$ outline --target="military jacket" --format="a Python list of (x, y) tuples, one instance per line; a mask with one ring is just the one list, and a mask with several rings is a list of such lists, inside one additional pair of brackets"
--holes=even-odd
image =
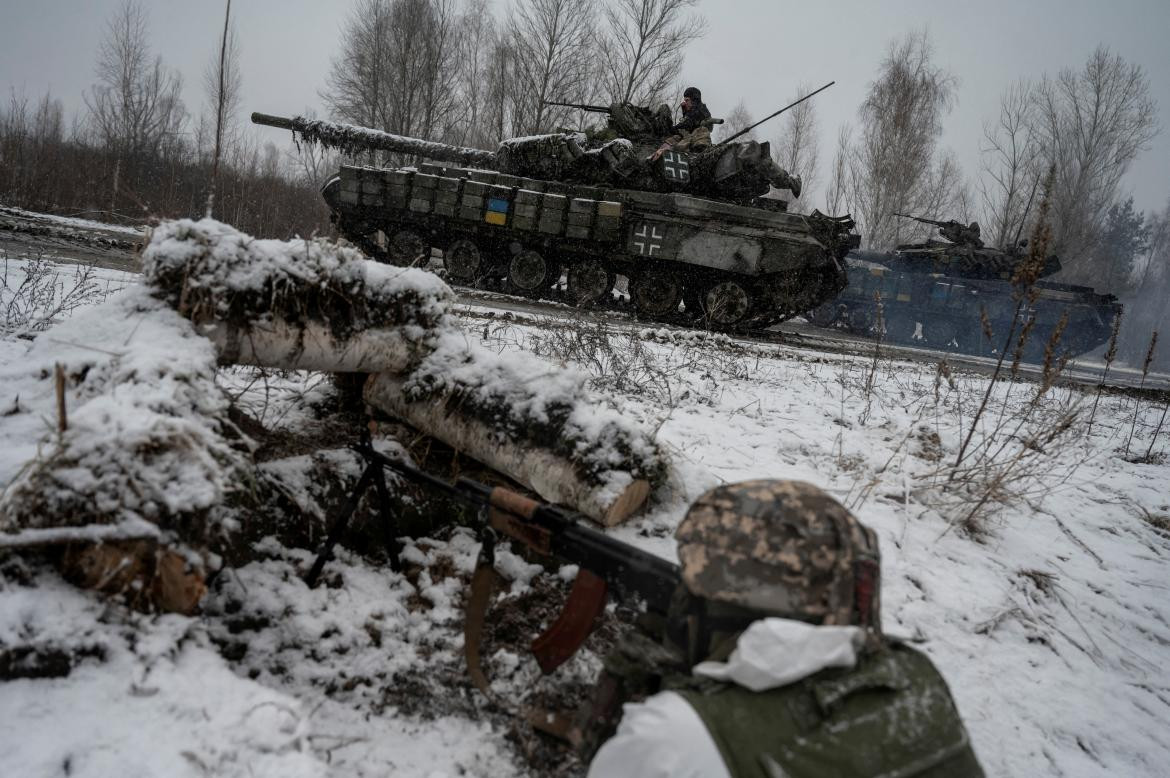
[(905, 645), (895, 645), (863, 656), (856, 667), (848, 670), (825, 670), (789, 685), (757, 693), (733, 684), (679, 679), (681, 688), (674, 689), (694, 708), (712, 736), (733, 778), (846, 778), (883, 776), (945, 778), (973, 778), (983, 775), (944, 680), (926, 656)]

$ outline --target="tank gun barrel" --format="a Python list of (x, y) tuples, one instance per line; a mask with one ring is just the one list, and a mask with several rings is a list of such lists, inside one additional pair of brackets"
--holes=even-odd
[(455, 146), (407, 136), (402, 136), (353, 125), (297, 117), (289, 118), (255, 112), (250, 116), (253, 123), (289, 130), (306, 141), (337, 149), (345, 153), (352, 153), (369, 150), (377, 150), (423, 157), (437, 161), (454, 163), (461, 166), (494, 168), (497, 161), (495, 152), (479, 149)]
[(897, 217), (907, 218), (926, 224), (942, 227), (947, 226), (947, 222), (938, 221), (922, 217), (914, 216), (909, 214), (899, 213), (892, 214)]

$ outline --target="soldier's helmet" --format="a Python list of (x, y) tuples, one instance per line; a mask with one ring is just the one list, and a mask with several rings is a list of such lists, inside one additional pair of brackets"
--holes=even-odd
[(880, 558), (876, 535), (833, 498), (807, 482), (777, 480), (757, 480), (719, 486), (703, 494), (693, 504), (676, 532), (683, 582), (691, 594), (715, 602), (726, 603), (766, 615), (796, 619), (818, 624), (863, 626), (879, 632)]

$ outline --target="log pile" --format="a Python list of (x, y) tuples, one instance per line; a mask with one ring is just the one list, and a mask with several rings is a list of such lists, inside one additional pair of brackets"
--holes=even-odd
[(665, 480), (666, 464), (656, 446), (643, 431), (589, 396), (583, 375), (520, 354), (502, 355), (477, 347), (452, 325), (446, 312), (453, 293), (433, 275), (417, 269), (391, 267), (369, 261), (353, 250), (318, 241), (286, 243), (252, 240), (216, 222), (174, 222), (158, 229), (143, 259), (148, 283), (215, 341), (221, 362), (370, 374), (364, 393), (365, 402), (520, 482), (548, 501), (566, 505), (603, 524), (619, 524), (643, 506), (653, 487)]
[(53, 375), (65, 375), (59, 429), (40, 429), (41, 442), (27, 464), (0, 496), (0, 548), (64, 547), (59, 559), (80, 584), (133, 595), (157, 609), (189, 611), (202, 595), (204, 578), (255, 537), (240, 501), (257, 499), (258, 472), (251, 440), (230, 420), (230, 400), (215, 381), (217, 363), (365, 374), (364, 402), (536, 492), (544, 500), (568, 506), (607, 526), (635, 514), (666, 476), (667, 463), (649, 435), (586, 392), (584, 376), (523, 354), (497, 354), (476, 345), (455, 326), (447, 309), (454, 295), (438, 278), (424, 271), (372, 263), (352, 249), (317, 240), (287, 242), (255, 240), (219, 222), (206, 220), (166, 222), (154, 231), (144, 257), (144, 283), (52, 329), (34, 344), (26, 364), (45, 402), (17, 404), (9, 420), (34, 434), (39, 420), (53, 415)]

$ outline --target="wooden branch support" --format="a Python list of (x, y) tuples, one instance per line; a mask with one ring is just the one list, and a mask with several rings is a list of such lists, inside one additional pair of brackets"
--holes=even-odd
[(58, 434), (63, 435), (68, 428), (65, 393), (66, 385), (66, 380), (64, 368), (61, 363), (56, 363), (54, 371), (57, 412), (57, 423)]

